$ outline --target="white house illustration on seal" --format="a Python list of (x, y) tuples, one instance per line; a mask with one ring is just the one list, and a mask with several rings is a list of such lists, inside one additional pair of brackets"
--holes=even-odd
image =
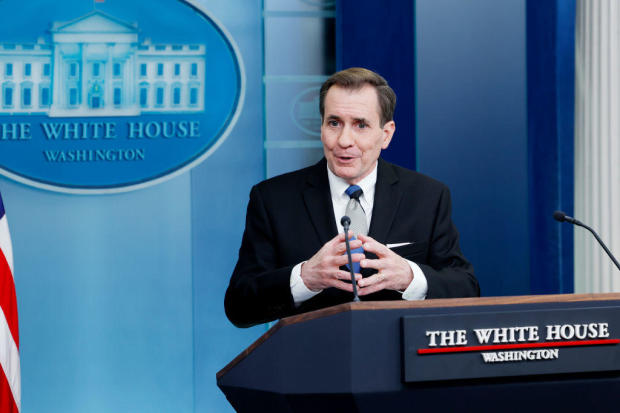
[(46, 114), (52, 117), (109, 116), (136, 116), (142, 114), (163, 113), (167, 114), (200, 112), (204, 110), (205, 45), (199, 44), (151, 44), (149, 39), (139, 42), (137, 24), (125, 22), (96, 10), (74, 20), (66, 22), (54, 22), (51, 27), (51, 45), (41, 38), (35, 43), (23, 44), (6, 43), (0, 44), (0, 114)]

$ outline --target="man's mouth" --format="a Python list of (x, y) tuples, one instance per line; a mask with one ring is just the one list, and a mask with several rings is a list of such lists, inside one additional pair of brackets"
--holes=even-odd
[(343, 162), (347, 162), (352, 160), (356, 158), (354, 156), (340, 155), (336, 155), (337, 159)]

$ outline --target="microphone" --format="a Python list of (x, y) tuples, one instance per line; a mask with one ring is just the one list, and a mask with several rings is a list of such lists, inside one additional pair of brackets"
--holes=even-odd
[(555, 211), (553, 214), (553, 218), (560, 222), (567, 222), (584, 228), (591, 232), (601, 246), (608, 255), (618, 269), (620, 270), (620, 265), (616, 259), (598, 235), (592, 228), (584, 224), (578, 220), (572, 217), (568, 216), (562, 211)]
[(353, 301), (358, 303), (360, 300), (358, 296), (356, 283), (355, 276), (353, 268), (352, 257), (350, 248), (348, 232), (351, 221), (349, 217), (345, 215), (342, 217), (340, 222), (344, 229), (345, 237), (346, 251), (348, 259), (348, 265), (350, 270), (351, 278), (353, 289), (354, 296)]
[(558, 221), (561, 222), (569, 222), (569, 223), (581, 226), (583, 225), (581, 222), (572, 217), (568, 216), (562, 211), (560, 211), (556, 210), (553, 214), (553, 218)]

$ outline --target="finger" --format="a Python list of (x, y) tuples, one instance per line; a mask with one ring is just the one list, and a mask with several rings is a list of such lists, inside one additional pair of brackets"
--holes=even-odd
[(358, 288), (358, 296), (362, 296), (370, 294), (383, 290), (385, 287), (381, 284), (375, 284), (370, 286), (362, 288)]
[[(343, 241), (335, 246), (335, 250), (337, 254), (342, 254), (346, 252), (346, 243)], [(362, 245), (362, 241), (360, 240), (352, 240), (354, 241), (350, 241), (350, 250), (354, 250), (361, 247)]]
[(361, 234), (359, 234), (357, 238), (364, 242), (377, 242), (377, 241), (373, 239), (373, 238), (367, 235)]
[[(344, 271), (340, 270), (334, 274), (336, 278), (342, 280), (351, 281), (351, 275), (349, 271)], [(357, 273), (354, 273), (356, 282), (362, 279), (363, 278), (361, 274)]]
[(328, 245), (329, 244), (333, 246), (345, 241), (345, 239), (344, 234), (340, 233), (333, 238), (324, 245)]
[(365, 251), (371, 252), (375, 254), (379, 257), (386, 257), (394, 253), (384, 245), (374, 240), (370, 239), (371, 240), (363, 240), (364, 242), (362, 246)]
[[(348, 255), (344, 254), (345, 255), (338, 255), (332, 258), (332, 264), (335, 266), (339, 267), (348, 264)], [(353, 262), (359, 262), (364, 259), (365, 259), (365, 255), (362, 253), (355, 253), (351, 255), (352, 261)]]
[(364, 244), (374, 248), (382, 248), (388, 251), (391, 251), (383, 244), (377, 241), (373, 238), (369, 236), (361, 234), (360, 234), (359, 238)]
[(381, 283), (385, 283), (385, 278), (383, 274), (379, 272), (369, 277), (364, 278), (358, 282), (359, 287), (362, 288)]
[(360, 266), (364, 268), (368, 268), (377, 269), (378, 271), (386, 268), (388, 263), (386, 259), (362, 259), (360, 262)]
[(353, 292), (353, 287), (351, 283), (346, 283), (342, 281), (338, 280), (333, 280), (330, 284), (331, 287), (335, 288), (349, 292)]

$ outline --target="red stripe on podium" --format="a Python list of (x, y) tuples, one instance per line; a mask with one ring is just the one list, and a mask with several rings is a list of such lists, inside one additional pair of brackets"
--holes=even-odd
[(537, 343), (500, 344), (496, 345), (471, 346), (455, 347), (433, 348), (418, 349), (417, 353), (421, 355), (430, 354), (451, 353), (500, 350), (515, 349), (547, 348), (550, 347), (567, 347), (584, 346), (605, 345), (616, 344), (620, 343), (620, 339), (605, 339), (601, 340), (562, 341), (556, 341)]

